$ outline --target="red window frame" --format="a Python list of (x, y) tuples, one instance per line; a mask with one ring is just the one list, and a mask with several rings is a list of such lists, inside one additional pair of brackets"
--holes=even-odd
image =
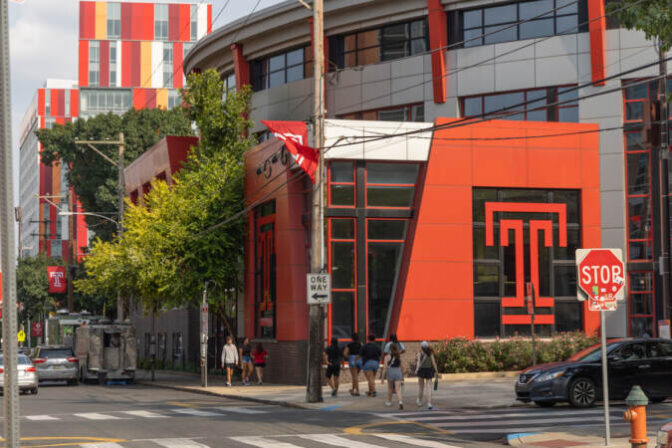
[[(369, 163), (382, 163), (399, 164), (410, 165), (414, 163), (405, 161), (404, 162), (388, 161), (372, 161), (366, 163), (364, 193), (364, 204), (367, 209), (379, 209), (402, 210), (408, 210), (413, 208), (415, 197), (417, 193), (418, 177), (420, 170), (420, 163), (415, 163), (418, 167), (418, 171), (416, 175), (416, 181), (413, 183), (369, 183), (368, 178), (368, 167)], [(409, 206), (402, 207), (382, 206), (375, 206), (369, 205), (368, 198), (368, 187), (400, 187), (413, 188), (413, 196)], [(367, 231), (368, 233), (368, 226)]]
[[(339, 162), (344, 162), (351, 163), (353, 176), (353, 182), (334, 182), (332, 179), (332, 170), (331, 165), (327, 171), (327, 201), (328, 207), (333, 208), (337, 208), (352, 209), (356, 208), (357, 200), (356, 172), (356, 164), (352, 161), (345, 160), (347, 161), (336, 161)], [(352, 205), (336, 205), (332, 203), (332, 186), (351, 186), (353, 189), (353, 198)]]
[[(332, 242), (345, 242), (352, 243), (354, 248), (354, 288), (334, 288), (332, 285), (332, 292), (347, 292), (353, 294), (353, 304), (354, 310), (353, 319), (353, 332), (356, 332), (358, 319), (358, 311), (357, 307), (358, 303), (357, 287), (358, 283), (357, 268), (357, 230), (356, 219), (351, 217), (339, 217), (337, 218), (328, 218), (327, 225), (327, 250), (328, 272), (332, 274), (333, 270), (332, 255), (333, 255), (332, 246)], [(334, 238), (332, 232), (332, 223), (339, 220), (346, 220), (352, 222), (354, 230), (354, 238)], [(332, 304), (330, 303), (327, 310), (328, 328), (327, 327), (328, 340), (331, 340), (333, 332), (332, 309)], [(338, 341), (352, 340), (349, 336), (348, 338), (339, 338)]]

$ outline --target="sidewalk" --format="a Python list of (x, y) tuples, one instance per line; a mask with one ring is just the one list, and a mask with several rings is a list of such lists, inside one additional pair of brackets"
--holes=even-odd
[[(550, 448), (599, 447), (605, 447), (604, 430), (584, 430), (577, 428), (569, 428), (564, 432), (560, 427), (554, 432), (518, 434), (512, 434), (507, 437), (507, 441), (510, 446), (521, 448), (537, 448), (541, 447)], [(611, 448), (630, 448), (631, 445), (629, 441), (628, 430), (616, 430), (614, 433), (612, 427), (612, 435), (609, 446)], [(648, 448), (654, 448), (656, 445), (655, 430), (652, 435), (649, 427), (649, 439)]]
[[(387, 384), (381, 385), (379, 379), (376, 384), (377, 398), (366, 397), (367, 386), (366, 382), (360, 382), (359, 388), (363, 396), (353, 397), (348, 392), (351, 385), (350, 380), (340, 386), (338, 397), (331, 397), (331, 390), (327, 385), (323, 389), (324, 403), (306, 403), (305, 396), (307, 390), (304, 386), (265, 384), (261, 386), (242, 386), (239, 382), (230, 387), (225, 387), (225, 382), (221, 375), (209, 375), (207, 388), (201, 387), (200, 375), (186, 372), (156, 371), (153, 383), (149, 371), (137, 371), (136, 382), (140, 384), (219, 396), (234, 399), (251, 401), (299, 408), (320, 409), (340, 409), (352, 411), (383, 411), (387, 393)], [(514, 383), (517, 372), (489, 372), (487, 373), (443, 375), (437, 390), (433, 392), (433, 404), (436, 409), (459, 408), (488, 408), (518, 406), (522, 403), (515, 401)], [(418, 390), (417, 378), (406, 378), (403, 390), (404, 400), (407, 406), (415, 402)], [(350, 379), (349, 372), (342, 379)]]

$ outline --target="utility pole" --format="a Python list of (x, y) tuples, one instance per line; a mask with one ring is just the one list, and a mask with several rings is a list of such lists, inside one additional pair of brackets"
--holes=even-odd
[[(323, 217), (322, 213), (323, 203), (323, 185), (324, 163), (323, 153), (324, 141), (324, 117), (325, 113), (324, 100), (324, 25), (323, 0), (312, 0), (313, 13), (314, 91), (314, 144), (317, 149), (319, 159), (318, 166), (315, 176), (315, 184), (313, 190), (311, 241), (311, 273), (321, 273), (324, 267)], [(322, 335), (324, 316), (322, 305), (310, 305), (309, 315), (308, 370), (306, 401), (311, 403), (323, 401), (322, 394), (322, 378), (321, 373), (322, 361), (323, 339)]]
[(3, 297), (3, 318), (2, 333), (3, 337), (4, 391), (3, 397), (4, 413), (4, 446), (8, 448), (18, 448), (20, 443), (18, 374), (17, 365), (18, 358), (17, 325), (15, 235), (13, 207), (13, 177), (10, 94), (10, 67), (8, 20), (8, 0), (1, 0), (0, 5), (0, 216), (0, 254), (1, 258), (0, 269), (3, 275), (2, 289)]
[[(125, 191), (124, 167), (125, 167), (124, 159), (125, 145), (123, 132), (120, 132), (118, 141), (91, 141), (75, 140), (75, 144), (81, 144), (86, 145), (104, 159), (116, 167), (118, 171), (118, 215), (117, 228), (119, 237), (123, 236), (123, 223)], [(116, 161), (93, 145), (118, 145), (118, 157)], [(121, 295), (121, 290), (117, 291), (117, 320), (122, 322), (125, 318), (124, 313), (124, 301)]]
[(660, 141), (659, 152), (660, 160), (660, 178), (661, 236), (661, 265), (660, 269), (662, 284), (663, 319), (670, 319), (672, 304), (670, 296), (670, 227), (669, 222), (670, 212), (668, 199), (669, 195), (669, 169), (670, 149), (668, 133), (668, 125), (669, 121), (667, 98), (667, 63), (665, 53), (662, 46), (662, 42), (658, 42), (659, 70), (661, 77), (659, 81), (658, 97), (659, 111), (658, 117), (660, 129)]
[[(75, 231), (74, 227), (76, 223), (76, 215), (72, 214), (67, 217), (68, 221), (68, 271), (67, 294), (67, 304), (69, 312), (74, 312), (74, 289), (73, 280), (76, 267), (76, 243), (74, 240)], [(68, 206), (68, 210), (72, 212), (74, 209), (74, 204), (75, 202), (72, 188), (68, 188), (67, 198)]]

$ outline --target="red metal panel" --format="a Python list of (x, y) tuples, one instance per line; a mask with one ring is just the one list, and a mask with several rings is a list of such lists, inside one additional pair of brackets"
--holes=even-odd
[(79, 76), (78, 83), (80, 87), (85, 87), (89, 85), (88, 78), (88, 71), (89, 49), (89, 44), (87, 40), (79, 40), (79, 67)]
[(58, 96), (59, 90), (57, 89), (51, 89), (50, 92), (50, 117), (55, 117), (60, 115), (58, 109)]
[(42, 118), (45, 114), (45, 89), (39, 88), (37, 94), (37, 115), (41, 116)]
[(133, 39), (133, 4), (129, 3), (121, 3), (121, 38), (123, 41)]
[(55, 123), (58, 124), (62, 125), (65, 124), (65, 117), (60, 116), (55, 118)]
[(145, 89), (145, 103), (143, 106), (143, 108), (153, 109), (156, 108), (157, 100), (157, 93), (156, 89)]
[(95, 2), (91, 1), (81, 1), (80, 4), (79, 17), (80, 39), (95, 39)]
[(428, 18), (430, 41), (430, 48), (432, 51), (432, 69), (433, 83), (434, 103), (445, 103), (446, 99), (446, 85), (448, 81), (446, 77), (446, 61), (447, 29), (447, 17), (443, 6), (441, 0), (428, 0)]
[(191, 19), (190, 4), (179, 4), (179, 39), (177, 40), (188, 42), (191, 40), (190, 29)]
[(232, 44), (231, 49), (233, 54), (234, 64), (234, 69), (236, 80), (236, 84), (237, 90), (241, 90), (243, 86), (250, 84), (250, 74), (249, 63), (243, 54), (242, 44)]
[(591, 60), (592, 80), (595, 85), (604, 85), (605, 81), (599, 81), (606, 76), (605, 64), (606, 56), (606, 21), (604, 4), (604, 0), (588, 0), (588, 10)]
[(78, 117), (78, 113), (79, 99), (78, 90), (74, 89), (69, 91), (70, 97), (70, 117)]
[(136, 43), (129, 41), (122, 41), (121, 46), (122, 46), (122, 50), (121, 54), (122, 58), (121, 63), (121, 83), (122, 87), (129, 87), (132, 85), (132, 81), (133, 65), (134, 61), (133, 56), (133, 48)]
[(131, 47), (131, 61), (130, 65), (131, 69), (131, 80), (130, 87), (139, 87), (141, 84), (141, 43), (138, 41), (133, 41)]
[(180, 7), (182, 5), (174, 4), (169, 4), (169, 40), (174, 42), (180, 40), (180, 19), (179, 21)]
[(110, 52), (110, 42), (106, 40), (102, 40), (100, 43), (100, 87), (109, 87), (109, 76), (110, 68), (109, 70)]
[(183, 42), (175, 42), (173, 45), (173, 88), (183, 88)]
[(154, 8), (155, 4), (149, 3), (144, 3), (136, 5), (141, 9), (141, 25), (138, 27), (141, 32), (141, 36), (140, 39), (149, 41), (154, 40)]
[(65, 95), (68, 94), (68, 91), (64, 89), (59, 89), (58, 92), (58, 116), (65, 116)]
[(139, 110), (145, 108), (145, 104), (146, 102), (145, 97), (146, 97), (145, 93), (145, 89), (142, 89), (138, 88), (133, 90), (133, 107), (137, 110)]
[(207, 34), (210, 34), (212, 31), (213, 9), (211, 8), (213, 8), (212, 4), (208, 4), (207, 7)]

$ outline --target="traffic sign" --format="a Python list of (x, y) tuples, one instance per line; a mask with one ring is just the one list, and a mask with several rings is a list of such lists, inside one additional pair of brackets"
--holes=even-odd
[(26, 339), (26, 335), (24, 331), (22, 330), (20, 330), (17, 335), (18, 342), (24, 342)]
[(625, 270), (621, 249), (576, 249), (577, 277), (577, 299), (582, 301), (588, 298), (590, 311), (611, 311), (616, 310), (618, 301), (624, 300), (625, 294)]
[(307, 303), (310, 305), (316, 304), (318, 305), (331, 303), (330, 274), (307, 274)]
[(200, 316), (201, 320), (200, 324), (201, 328), (201, 334), (207, 336), (209, 332), (209, 307), (207, 302), (202, 302), (200, 310)]

